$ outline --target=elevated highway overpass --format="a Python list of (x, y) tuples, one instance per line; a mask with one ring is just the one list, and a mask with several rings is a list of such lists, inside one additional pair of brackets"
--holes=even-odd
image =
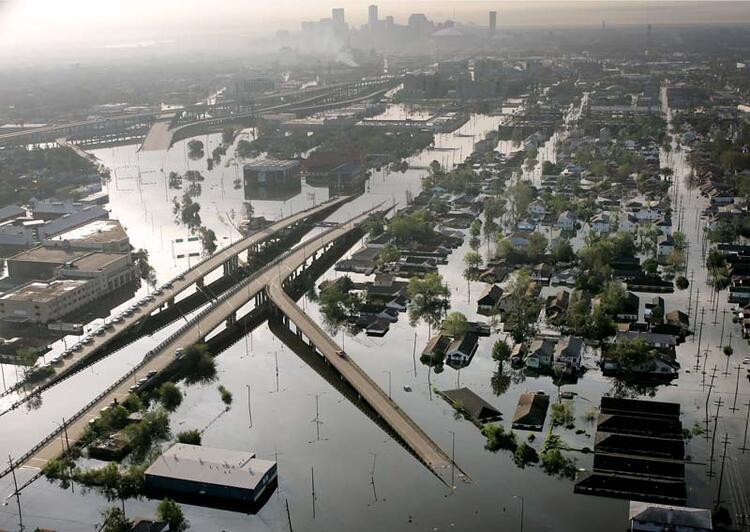
[[(132, 382), (150, 373), (165, 371), (178, 361), (176, 352), (202, 341), (225, 323), (229, 326), (236, 322), (238, 309), (242, 308), (252, 299), (256, 306), (247, 315), (266, 313), (270, 308), (284, 324), (294, 323), (298, 337), (306, 337), (310, 345), (324, 360), (356, 393), (398, 437), (405, 446), (443, 482), (448, 484), (446, 474), (455, 465), (444, 451), (347, 355), (343, 355), (338, 345), (298, 307), (285, 290), (315, 264), (317, 259), (336, 246), (337, 241), (354, 232), (375, 208), (346, 222), (331, 228), (280, 257), (220, 297), (209, 307), (147, 354), (142, 361), (68, 420), (65, 426), (59, 427), (16, 461), (16, 467), (31, 471), (31, 477), (22, 484), (21, 490), (40, 476), (45, 464), (64, 453), (66, 443), (69, 448), (82, 438), (90, 421), (98, 416), (102, 409), (127, 397)], [(12, 471), (8, 468), (0, 473), (0, 479)]]

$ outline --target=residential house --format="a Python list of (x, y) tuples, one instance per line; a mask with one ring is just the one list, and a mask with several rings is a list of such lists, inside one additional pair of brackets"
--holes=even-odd
[(517, 223), (516, 228), (518, 231), (525, 232), (530, 232), (528, 233), (534, 232), (536, 228), (536, 224), (532, 221), (528, 220), (522, 220)]
[(544, 204), (541, 200), (536, 200), (529, 204), (528, 213), (532, 216), (536, 218), (540, 218), (545, 216), (546, 212), (546, 208)]
[(574, 374), (580, 370), (584, 347), (584, 343), (583, 338), (576, 336), (568, 336), (561, 339), (555, 347), (553, 359), (553, 366), (562, 368), (567, 373)]
[(545, 286), (549, 284), (551, 278), (554, 272), (554, 268), (550, 265), (545, 263), (540, 263), (535, 265), (531, 271), (530, 276), (531, 280), (541, 284)]
[(477, 301), (477, 313), (485, 315), (490, 315), (495, 313), (497, 309), (503, 294), (503, 289), (494, 284), (487, 287)]
[(420, 361), (430, 366), (441, 364), (444, 360), (445, 352), (452, 340), (450, 336), (440, 333), (430, 338), (420, 357)]
[(576, 215), (570, 210), (567, 210), (559, 215), (557, 222), (557, 227), (562, 230), (569, 231), (575, 231), (576, 227), (577, 219)]
[(525, 362), (526, 367), (540, 370), (549, 368), (552, 364), (556, 342), (554, 340), (545, 338), (535, 338), (532, 342), (527, 352)]
[(651, 301), (645, 303), (644, 319), (651, 323), (653, 314), (656, 308), (656, 312), (663, 320), (665, 312), (665, 303), (663, 298), (659, 296), (655, 296)]
[(661, 215), (659, 212), (650, 208), (646, 208), (635, 211), (634, 214), (639, 221), (644, 222), (652, 222), (659, 219)]
[(642, 341), (647, 345), (655, 349), (659, 349), (671, 351), (677, 346), (677, 339), (675, 336), (666, 334), (660, 334), (649, 332), (628, 331), (624, 332), (618, 331), (616, 337), (615, 341), (620, 342), (627, 340), (633, 341), (638, 340)]
[(671, 220), (666, 219), (662, 219), (655, 225), (660, 233), (661, 234), (667, 236), (673, 236), (673, 229)]
[(658, 240), (657, 255), (658, 260), (664, 260), (668, 258), (671, 253), (675, 250), (675, 243), (671, 235), (661, 235)]
[(639, 221), (637, 217), (631, 213), (625, 213), (621, 215), (618, 221), (618, 230), (633, 234), (635, 233), (638, 227)]
[(455, 408), (459, 409), (465, 415), (478, 426), (491, 422), (500, 420), (502, 416), (501, 412), (468, 388), (464, 387), (452, 390), (448, 390), (437, 392)]
[(478, 347), (478, 335), (473, 332), (467, 332), (461, 336), (453, 339), (445, 351), (445, 359), (449, 366), (458, 368), (468, 366)]
[(560, 289), (556, 294), (548, 297), (545, 306), (545, 312), (547, 319), (551, 321), (561, 319), (567, 311), (569, 304), (570, 295), (568, 291)]
[(663, 531), (686, 532), (709, 532), (713, 530), (711, 510), (706, 509), (667, 505), (636, 501), (630, 501), (629, 514), (629, 531), (634, 532), (656, 532)]
[(689, 318), (687, 314), (681, 311), (677, 310), (673, 310), (665, 315), (665, 323), (672, 325), (677, 326), (684, 331), (689, 331)]
[(632, 292), (627, 292), (627, 297), (622, 308), (616, 315), (615, 318), (620, 321), (635, 322), (639, 319), (639, 312), (640, 302), (639, 297)]
[(600, 235), (609, 233), (611, 225), (611, 218), (609, 213), (604, 212), (596, 215), (591, 219), (590, 224), (591, 230)]
[(513, 419), (512, 428), (518, 430), (541, 431), (543, 428), (549, 404), (549, 396), (542, 392), (533, 393), (529, 392), (521, 393)]
[(515, 232), (508, 237), (513, 247), (518, 248), (526, 247), (529, 243), (529, 236), (527, 233), (519, 232)]

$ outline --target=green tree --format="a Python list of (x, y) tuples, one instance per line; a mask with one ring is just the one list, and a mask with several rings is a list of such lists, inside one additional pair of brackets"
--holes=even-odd
[(544, 255), (547, 247), (547, 240), (541, 233), (535, 232), (528, 237), (527, 253), (530, 259), (535, 261)]
[(222, 132), (222, 143), (226, 145), (228, 145), (232, 144), (233, 140), (234, 140), (235, 132), (233, 128), (231, 127), (225, 127)]
[(576, 257), (575, 253), (573, 249), (568, 240), (561, 240), (556, 242), (551, 249), (551, 254), (553, 258), (556, 263), (568, 263), (574, 261)]
[(511, 334), (516, 343), (523, 342), (535, 332), (535, 325), (536, 319), (541, 309), (541, 302), (536, 298), (528, 269), (523, 268), (516, 273), (509, 285), (507, 293), (510, 299), (509, 309), (506, 313), (503, 320), (506, 328)]
[(157, 279), (155, 269), (149, 264), (149, 254), (147, 249), (140, 249), (132, 254), (140, 279), (144, 281), (152, 288), (156, 287)]
[(215, 361), (206, 344), (202, 343), (197, 343), (186, 348), (180, 361), (180, 365), (188, 384), (194, 384), (199, 382), (206, 383), (215, 379), (216, 373)]
[(117, 507), (111, 507), (101, 512), (102, 521), (98, 530), (101, 532), (130, 532), (134, 523), (129, 519), (127, 517), (122, 509)]
[(514, 225), (517, 224), (526, 213), (529, 206), (534, 199), (535, 193), (535, 189), (529, 181), (521, 180), (511, 187), (508, 190), (511, 203), (511, 214)]
[(443, 278), (437, 272), (426, 274), (423, 278), (412, 277), (408, 283), (407, 291), (410, 301), (408, 306), (409, 318), (412, 326), (421, 320), (428, 324), (429, 328), (437, 327), (443, 314), (449, 307), (450, 290), (443, 282)]
[(164, 498), (159, 504), (157, 508), (157, 514), (160, 520), (165, 521), (169, 526), (170, 532), (181, 532), (186, 530), (189, 528), (189, 524), (184, 515), (179, 505), (169, 498)]
[(377, 260), (377, 264), (381, 267), (387, 264), (396, 262), (400, 259), (401, 255), (400, 251), (398, 247), (392, 244), (388, 244), (382, 248), (378, 255)]
[(204, 253), (205, 255), (210, 256), (216, 251), (217, 247), (217, 238), (215, 232), (211, 229), (206, 228), (205, 226), (201, 226), (199, 230), (199, 235)]
[(501, 363), (507, 361), (510, 357), (511, 353), (511, 349), (507, 342), (503, 340), (498, 340), (493, 344), (492, 354), (492, 358), (497, 361)]
[(167, 382), (162, 383), (158, 390), (159, 400), (162, 406), (167, 410), (171, 412), (175, 411), (181, 403), (183, 398), (182, 392), (180, 390), (173, 382)]
[(443, 331), (449, 336), (456, 338), (463, 336), (469, 330), (469, 324), (465, 315), (459, 312), (450, 312), (448, 314), (443, 322)]

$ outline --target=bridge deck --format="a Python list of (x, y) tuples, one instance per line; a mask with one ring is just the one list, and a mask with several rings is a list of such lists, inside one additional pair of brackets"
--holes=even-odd
[[(308, 317), (284, 291), (283, 282), (293, 273), (303, 268), (311, 255), (352, 231), (369, 213), (365, 213), (319, 235), (275, 260), (219, 298), (208, 308), (154, 349), (151, 356), (125, 375), (71, 418), (66, 427), (68, 441), (74, 444), (82, 437), (90, 420), (98, 416), (100, 410), (117, 400), (127, 398), (129, 386), (151, 371), (161, 371), (174, 362), (176, 350), (199, 342), (253, 298), (264, 291), (277, 308), (295, 324), (338, 372), (439, 478), (445, 482), (444, 474), (452, 464), (451, 459), (351, 358), (338, 356), (339, 346), (314, 322)], [(63, 433), (59, 428), (18, 461), (20, 467), (40, 470), (51, 460), (59, 456), (63, 450)], [(0, 477), (8, 474), (7, 469)]]
[(274, 223), (265, 229), (246, 237), (227, 247), (219, 250), (209, 258), (197, 264), (183, 274), (181, 279), (176, 279), (170, 289), (166, 289), (151, 302), (139, 307), (137, 311), (119, 324), (113, 324), (114, 328), (106, 331), (102, 336), (93, 336), (93, 342), (84, 346), (82, 350), (75, 352), (72, 357), (63, 359), (61, 365), (56, 367), (56, 378), (66, 375), (76, 364), (87, 359), (95, 352), (104, 348), (116, 338), (174, 298), (232, 257), (267, 239), (276, 233), (321, 211), (347, 201), (348, 197), (340, 197), (282, 219)]
[(151, 127), (140, 149), (142, 151), (164, 151), (170, 148), (172, 139), (172, 134), (170, 131), (171, 123), (168, 121), (156, 121)]
[[(320, 328), (284, 291), (283, 282), (290, 272), (295, 270), (306, 262), (309, 253), (306, 249), (300, 248), (293, 251), (284, 261), (282, 268), (286, 271), (282, 272), (277, 269), (268, 270), (267, 275), (271, 278), (266, 290), (268, 297), (274, 304), (316, 347), (325, 358), (338, 372), (402, 439), (438, 477), (445, 481), (443, 475), (451, 466), (452, 462), (450, 458), (349, 356), (341, 357), (336, 354), (341, 349), (327, 333)], [(352, 228), (359, 219), (355, 219), (328, 234), (337, 238)], [(307, 247), (322, 247), (311, 241)]]

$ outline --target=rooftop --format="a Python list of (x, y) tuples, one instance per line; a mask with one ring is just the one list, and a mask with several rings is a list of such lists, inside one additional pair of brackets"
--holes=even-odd
[(71, 268), (80, 271), (98, 271), (105, 268), (111, 264), (121, 260), (121, 259), (127, 255), (123, 253), (108, 253), (94, 252), (76, 259), (71, 265)]
[(642, 522), (657, 523), (670, 526), (670, 528), (687, 527), (696, 530), (713, 530), (711, 514), (710, 510), (706, 509), (666, 505), (636, 501), (630, 501), (629, 516), (629, 520), (636, 520)]
[(21, 302), (26, 301), (31, 301), (39, 303), (48, 303), (65, 293), (74, 290), (88, 282), (81, 280), (57, 280), (49, 283), (41, 282), (31, 282), (21, 286), (10, 292), (0, 297), (1, 300), (17, 301)]
[(208, 447), (176, 443), (161, 455), (146, 471), (146, 476), (155, 476), (246, 489), (254, 489), (265, 475), (275, 466), (277, 462), (255, 459), (255, 453), (243, 451), (211, 448)]
[(263, 171), (284, 170), (290, 169), (300, 165), (299, 161), (293, 160), (280, 160), (268, 158), (263, 158), (244, 165), (245, 170)]
[(40, 246), (24, 251), (10, 258), (9, 260), (17, 261), (38, 262), (61, 264), (75, 260), (85, 255), (88, 252), (67, 250), (62, 248), (48, 248), (43, 246)]
[(127, 234), (118, 220), (103, 219), (105, 220), (95, 220), (78, 227), (54, 236), (51, 240), (60, 241), (83, 241), (95, 243), (106, 243), (119, 240), (127, 239)]

